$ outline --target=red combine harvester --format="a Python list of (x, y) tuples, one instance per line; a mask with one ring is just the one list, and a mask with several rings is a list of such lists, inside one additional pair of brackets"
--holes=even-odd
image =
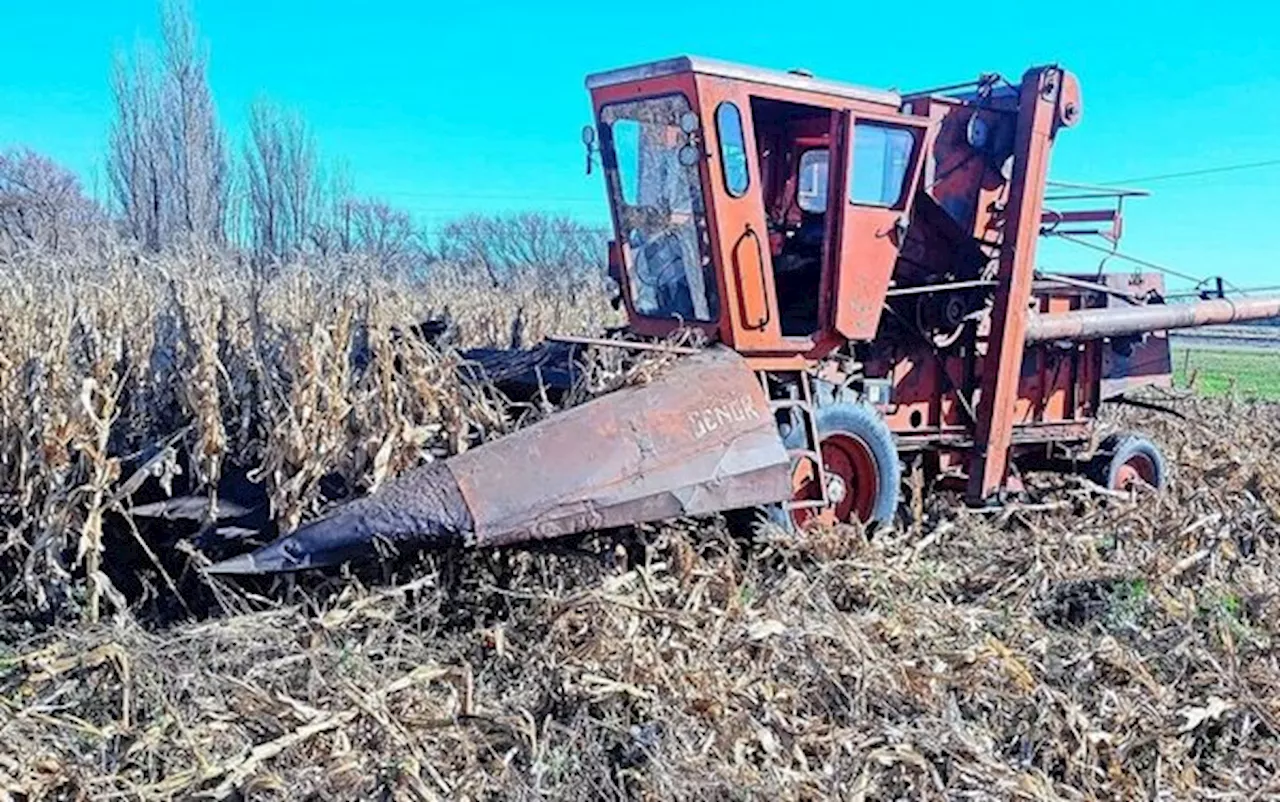
[[(494, 545), (687, 515), (762, 509), (783, 527), (842, 522), (889, 523), (897, 512), (904, 469), (925, 480), (960, 484), (972, 505), (997, 504), (1018, 487), (1018, 467), (1091, 471), (1112, 487), (1164, 483), (1165, 461), (1153, 444), (1136, 434), (1095, 442), (1099, 405), (1137, 387), (1170, 382), (1169, 329), (1280, 316), (1280, 299), (1217, 300), (1168, 305), (1159, 275), (1056, 275), (1036, 271), (1036, 248), (1041, 236), (1119, 238), (1125, 192), (1049, 183), (1050, 152), (1059, 133), (1079, 123), (1083, 107), (1077, 79), (1057, 66), (1032, 68), (1015, 84), (991, 75), (961, 86), (907, 95), (694, 58), (679, 58), (589, 76), (596, 124), (583, 131), (590, 157), (598, 147), (616, 232), (608, 257), (629, 317), (630, 341), (609, 341), (620, 347), (654, 347), (681, 329), (701, 329), (711, 345), (679, 359), (654, 381), (610, 394), (443, 462), (429, 464), (255, 552), (216, 564), (211, 572), (253, 573), (327, 566), (365, 555), (457, 542)], [(1078, 208), (1102, 199), (1108, 208)]]

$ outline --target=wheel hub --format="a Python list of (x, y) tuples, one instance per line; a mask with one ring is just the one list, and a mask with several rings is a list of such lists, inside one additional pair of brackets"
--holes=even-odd
[(858, 522), (867, 523), (873, 518), (880, 489), (876, 460), (870, 447), (861, 438), (851, 434), (840, 432), (825, 436), (819, 446), (825, 477), (825, 494), (820, 494), (815, 465), (805, 460), (798, 466), (794, 478), (794, 499), (798, 501), (816, 501), (825, 498), (825, 506), (798, 508), (793, 511), (793, 520), (800, 527), (817, 521), (828, 524)]
[(1145, 484), (1152, 487), (1156, 486), (1156, 467), (1152, 460), (1144, 454), (1136, 454), (1117, 468), (1112, 489), (1129, 491), (1139, 484)]
[(827, 499), (833, 504), (839, 504), (844, 500), (847, 494), (847, 488), (844, 479), (833, 472), (829, 466), (823, 466), (827, 472)]

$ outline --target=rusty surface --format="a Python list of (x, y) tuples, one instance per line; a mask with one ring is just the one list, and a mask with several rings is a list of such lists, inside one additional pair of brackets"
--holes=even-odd
[(1193, 303), (1137, 306), (1082, 310), (1056, 315), (1043, 315), (1032, 318), (1028, 326), (1026, 337), (1028, 342), (1063, 340), (1079, 341), (1139, 334), (1149, 332), (1261, 320), (1280, 316), (1280, 297), (1264, 298), (1218, 299)]
[[(891, 115), (854, 109), (842, 115), (837, 143), (839, 151), (832, 160), (829, 188), (835, 225), (829, 227), (829, 248), (837, 254), (835, 274), (830, 284), (834, 289), (833, 329), (850, 340), (871, 341), (876, 335), (919, 183), (929, 131), (928, 121), (902, 115)], [(853, 201), (851, 194), (853, 177), (860, 168), (855, 160), (857, 129), (863, 123), (882, 126), (911, 134), (912, 144), (899, 194), (890, 205), (885, 206)]]
[(1067, 71), (1050, 67), (1029, 70), (1023, 77), (1006, 219), (1001, 245), (995, 297), (985, 359), (975, 435), (977, 445), (971, 457), (968, 494), (970, 502), (980, 503), (993, 496), (1004, 482), (1015, 421), (1035, 261), (1051, 149), (1055, 132), (1062, 126), (1072, 125), (1079, 119), (1081, 106), (1078, 84)]
[(474, 520), (472, 544), (497, 545), (685, 515), (701, 514), (785, 500), (790, 494), (789, 461), (759, 381), (741, 357), (726, 349), (715, 349), (679, 361), (651, 384), (629, 388), (560, 414), (507, 437), (453, 458), (448, 463)]
[(1115, 208), (1063, 211), (1045, 210), (1040, 221), (1047, 231), (1057, 235), (1096, 235), (1113, 242), (1118, 242), (1123, 233), (1123, 213)]
[[(1100, 353), (1100, 363), (1098, 394), (1099, 401), (1113, 399), (1148, 386), (1172, 387), (1173, 381), (1172, 353), (1168, 336), (1166, 332), (1151, 332), (1144, 335), (1112, 339), (1108, 342), (1093, 342), (1084, 346), (1096, 348)], [(1112, 295), (1107, 296), (1104, 305), (1110, 309), (1134, 308), (1137, 299), (1163, 297), (1165, 292), (1163, 276), (1156, 273), (1136, 274), (1115, 273), (1104, 275), (1102, 281), (1114, 292), (1129, 296), (1129, 300)]]

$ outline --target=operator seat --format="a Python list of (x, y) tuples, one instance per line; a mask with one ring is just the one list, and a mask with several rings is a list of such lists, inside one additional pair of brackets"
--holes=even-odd
[(781, 328), (783, 336), (807, 336), (818, 329), (818, 304), (821, 282), (823, 245), (825, 233), (825, 213), (802, 212), (799, 227), (784, 241), (781, 251), (774, 261), (775, 283)]

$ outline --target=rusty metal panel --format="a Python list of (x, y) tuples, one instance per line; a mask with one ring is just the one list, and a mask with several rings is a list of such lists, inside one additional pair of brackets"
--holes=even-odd
[(758, 92), (761, 87), (773, 87), (879, 104), (890, 109), (897, 109), (903, 101), (898, 93), (865, 87), (844, 82), (821, 79), (794, 71), (785, 72), (693, 56), (684, 56), (587, 75), (586, 85), (589, 89), (635, 83), (661, 77), (691, 73), (722, 78), (753, 85)]
[(1168, 335), (1163, 332), (1154, 332), (1140, 337), (1115, 339), (1109, 343), (1102, 344), (1102, 376), (1099, 388), (1099, 400), (1113, 399), (1144, 387), (1172, 387), (1172, 357)]
[(552, 417), (536, 425), (452, 459), (448, 463), (473, 518), (474, 544), (497, 545), (685, 515), (701, 514), (785, 500), (791, 494), (789, 460), (759, 380), (741, 357), (726, 349), (714, 349), (679, 361), (652, 383), (629, 388)]
[[(1173, 367), (1169, 339), (1166, 332), (1151, 332), (1141, 336), (1119, 338), (1097, 345), (1101, 350), (1101, 379), (1099, 389), (1099, 400), (1111, 399), (1146, 386), (1171, 387)], [(1107, 286), (1136, 298), (1163, 296), (1165, 289), (1163, 276), (1155, 273), (1136, 274), (1126, 273), (1103, 274), (1102, 282)], [(1109, 295), (1105, 301), (1108, 308), (1131, 308), (1132, 304), (1124, 298)]]
[(723, 331), (723, 341), (742, 351), (765, 350), (778, 347), (780, 335), (772, 257), (768, 250), (769, 227), (765, 207), (765, 182), (758, 154), (764, 149), (757, 139), (751, 85), (745, 82), (700, 75), (697, 80), (699, 101), (704, 111), (704, 132), (708, 153), (720, 154), (719, 128), (714, 118), (717, 109), (727, 102), (735, 105), (743, 120), (743, 146), (749, 162), (749, 181), (746, 191), (736, 198), (724, 190), (725, 178), (720, 155), (706, 159), (705, 168), (710, 174), (708, 201), (713, 252), (718, 255), (719, 272), (727, 294), (735, 301), (727, 304), (728, 322)]
[(1054, 66), (1027, 70), (1021, 82), (1013, 167), (1003, 232), (987, 355), (984, 359), (975, 438), (978, 445), (971, 456), (968, 497), (971, 502), (984, 502), (1002, 487), (1008, 468), (1008, 457), (1019, 400), (1020, 371), (1023, 361), (1037, 243), (1052, 145), (1057, 131), (1078, 121), (1081, 109), (1078, 85), (1073, 75)]

